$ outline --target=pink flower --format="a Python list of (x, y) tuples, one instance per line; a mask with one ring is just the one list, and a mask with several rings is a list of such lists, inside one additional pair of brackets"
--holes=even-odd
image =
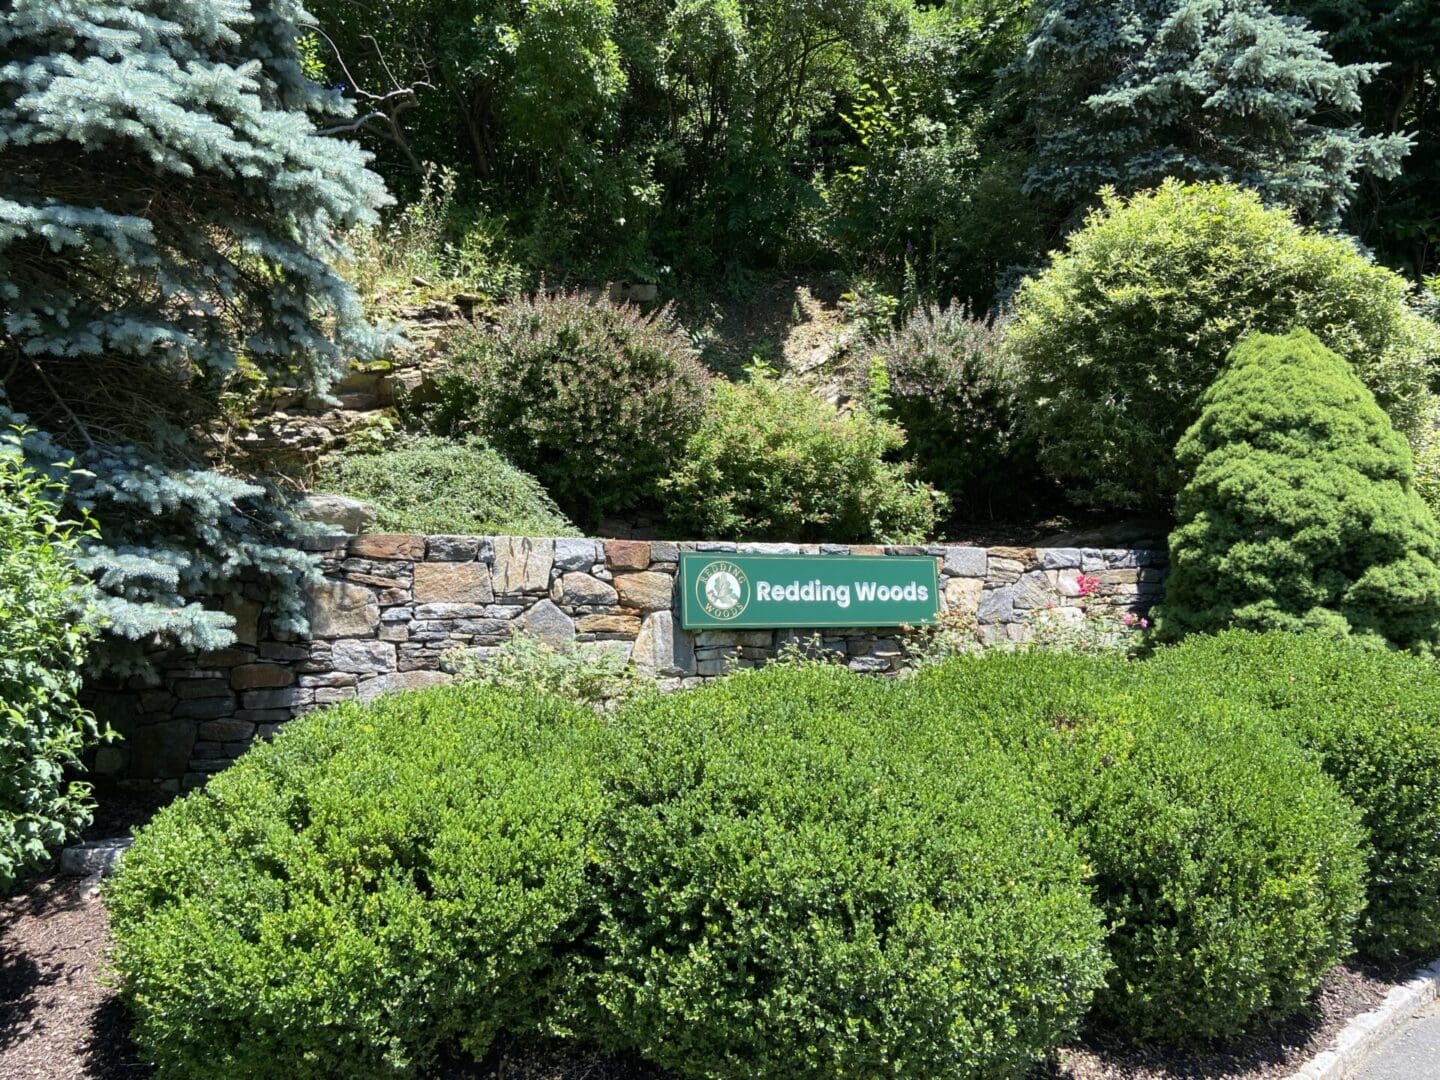
[(1098, 578), (1081, 573), (1077, 581), (1078, 593), (1081, 598), (1088, 597), (1095, 594), (1099, 590), (1100, 582)]

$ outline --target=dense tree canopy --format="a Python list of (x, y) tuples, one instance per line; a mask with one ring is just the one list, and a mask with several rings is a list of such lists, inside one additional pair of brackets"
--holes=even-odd
[(1360, 88), (1376, 74), (1376, 64), (1337, 65), (1321, 46), (1321, 35), (1298, 20), (1279, 17), (1265, 0), (1045, 0), (1023, 62), (1038, 143), (1026, 187), (1082, 206), (1103, 186), (1111, 185), (1128, 194), (1168, 178), (1241, 182), (1319, 222), (1334, 222), (1352, 201), (1357, 183), (1364, 176), (1394, 177), (1407, 145), (1402, 135), (1366, 135), (1348, 119), (1361, 109)]

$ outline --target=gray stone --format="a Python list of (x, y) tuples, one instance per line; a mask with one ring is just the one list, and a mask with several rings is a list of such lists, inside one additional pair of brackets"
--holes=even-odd
[(451, 619), (470, 619), (486, 617), (488, 605), (457, 603), (436, 603), (417, 606), (413, 610), (413, 619), (420, 621)]
[(821, 544), (819, 548), (820, 555), (848, 555), (850, 551), (849, 545), (831, 544)]
[(133, 843), (131, 836), (91, 841), (63, 848), (60, 860), (60, 873), (72, 877), (109, 876), (119, 865), (124, 853)]
[(603, 561), (603, 549), (598, 541), (586, 539), (575, 539), (563, 538), (555, 541), (554, 554), (554, 566), (563, 571), (589, 571), (596, 564)]
[(585, 573), (567, 572), (553, 583), (550, 591), (551, 599), (556, 603), (589, 607), (612, 606), (617, 602), (617, 591), (609, 585)]
[(576, 634), (574, 622), (549, 600), (543, 600), (530, 609), (520, 620), (521, 632), (552, 646), (561, 646), (574, 640)]
[(478, 556), (481, 544), (481, 538), (472, 536), (441, 535), (428, 537), (426, 543), (426, 561), (449, 562), (465, 562), (475, 560)]
[(1083, 560), (1083, 553), (1081, 549), (1075, 548), (1050, 548), (1039, 551), (1043, 567), (1048, 570), (1077, 569), (1081, 567)]
[(311, 637), (322, 639), (361, 636), (373, 631), (380, 619), (380, 606), (371, 590), (362, 586), (343, 582), (326, 580), (313, 586), (307, 591), (306, 602)]
[(197, 699), (179, 702), (172, 711), (174, 718), (202, 719), (211, 719), (230, 715), (236, 707), (235, 696), (228, 694), (223, 697)]
[(96, 773), (102, 775), (115, 775), (120, 773), (124, 770), (128, 760), (125, 750), (118, 746), (107, 745), (101, 747), (96, 751), (93, 768)]
[(620, 602), (623, 606), (644, 611), (668, 610), (671, 606), (675, 578), (663, 572), (648, 571), (616, 575), (615, 586)]
[(332, 662), (335, 671), (357, 673), (383, 673), (395, 670), (396, 650), (394, 643), (362, 640), (358, 641), (339, 641), (334, 644), (332, 652)]
[(699, 552), (714, 553), (735, 553), (737, 550), (737, 544), (733, 542), (704, 541), (695, 543), (695, 550)]
[(672, 542), (661, 542), (657, 541), (651, 543), (651, 558), (653, 563), (677, 563), (679, 558), (679, 548), (677, 544)]
[(363, 701), (370, 701), (384, 693), (425, 688), (449, 684), (454, 679), (453, 675), (436, 671), (421, 671), (417, 670), (386, 675), (366, 681), (359, 688), (358, 697)]
[(891, 662), (888, 658), (873, 656), (858, 656), (850, 658), (847, 665), (851, 671), (862, 673), (880, 673), (889, 671), (892, 666)]
[(668, 610), (653, 612), (644, 619), (631, 653), (632, 661), (641, 673), (650, 676), (683, 676), (696, 674), (696, 663), (692, 639), (677, 627), (674, 614)]
[(1002, 588), (986, 591), (982, 596), (978, 611), (979, 622), (983, 624), (1006, 623), (1014, 620), (1014, 588), (1008, 586)]
[(1021, 561), (1004, 557), (997, 557), (991, 556), (988, 561), (987, 580), (993, 584), (1010, 584), (1018, 581), (1025, 571), (1025, 564)]
[(164, 779), (183, 775), (187, 770), (195, 740), (195, 724), (191, 720), (178, 719), (138, 727), (127, 739), (127, 746), (130, 753), (130, 776), (139, 779)]
[(295, 512), (304, 519), (333, 527), (343, 533), (352, 535), (363, 532), (375, 523), (376, 511), (372, 505), (352, 498), (326, 494), (311, 494), (301, 497), (295, 504)]
[(269, 710), (310, 704), (313, 700), (313, 691), (296, 687), (250, 691), (241, 696), (244, 710)]
[(739, 544), (737, 548), (738, 553), (757, 554), (802, 554), (802, 545), (790, 543), (771, 543), (749, 542)]
[(1014, 589), (1013, 604), (1016, 609), (1025, 610), (1042, 609), (1056, 603), (1058, 597), (1045, 572), (1032, 572), (1024, 575)]
[(554, 541), (511, 537), (497, 537), (495, 541), (494, 584), (495, 592), (504, 596), (528, 593), (541, 594), (548, 591), (554, 556)]
[(251, 722), (234, 719), (217, 719), (201, 723), (197, 729), (197, 738), (204, 740), (218, 742), (229, 742), (252, 739), (256, 726)]
[(724, 659), (708, 659), (706, 660), (697, 660), (696, 667), (697, 674), (703, 677), (716, 677), (725, 675), (731, 670), (731, 661)]

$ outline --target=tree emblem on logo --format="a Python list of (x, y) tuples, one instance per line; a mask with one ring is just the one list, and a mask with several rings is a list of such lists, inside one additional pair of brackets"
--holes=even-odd
[(750, 591), (748, 577), (741, 568), (730, 562), (721, 561), (709, 564), (701, 573), (696, 580), (697, 598), (705, 615), (718, 620), (728, 620), (738, 617), (748, 605)]

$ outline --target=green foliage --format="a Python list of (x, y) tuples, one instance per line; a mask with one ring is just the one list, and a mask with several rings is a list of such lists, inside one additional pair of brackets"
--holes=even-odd
[(1291, 206), (1309, 220), (1334, 224), (1351, 202), (1362, 176), (1397, 176), (1408, 142), (1402, 134), (1368, 135), (1349, 123), (1361, 107), (1360, 88), (1376, 74), (1379, 64), (1337, 65), (1321, 46), (1322, 35), (1297, 20), (1281, 17), (1263, 0), (1044, 0), (1022, 61), (1038, 143), (1026, 187), (1079, 206), (1090, 203), (1101, 186), (1114, 186), (1127, 195), (1170, 178), (1240, 183), (1260, 192), (1270, 202)]
[(330, 265), (336, 236), (370, 219), (388, 197), (360, 148), (320, 133), (354, 114), (340, 95), (307, 81), (297, 41), (304, 12), (295, 0), (256, 0), (243, 4), (100, 0), (58, 7), (42, 0), (16, 0), (0, 28), (0, 334), (0, 424), (32, 420), (25, 453), (47, 467), (75, 458), (71, 506), (93, 511), (103, 536), (81, 540), (99, 587), (104, 629), (118, 647), (99, 656), (123, 664), (157, 641), (194, 649), (220, 648), (234, 640), (220, 601), (243, 589), (271, 602), (276, 628), (292, 631), (304, 623), (298, 584), (312, 564), (290, 544), (299, 529), (264, 488), (209, 470), (189, 433), (215, 416), (224, 386), (240, 368), (260, 383), (322, 392), (350, 357), (371, 357), (388, 342), (365, 322), (353, 290)]
[(747, 383), (716, 382), (705, 417), (672, 471), (660, 483), (669, 524), (677, 532), (713, 538), (780, 541), (913, 542), (926, 538), (944, 507), (944, 496), (911, 477), (911, 467), (885, 460), (904, 445), (904, 431), (857, 404), (844, 414), (806, 389), (779, 380), (754, 367)]
[(1201, 417), (1179, 442), (1175, 458), (1189, 478), (1177, 501), (1177, 525), (1170, 539), (1171, 568), (1158, 629), (1164, 639), (1225, 628), (1319, 630), (1336, 636), (1351, 633), (1409, 649), (1430, 650), (1440, 641), (1440, 535), (1434, 517), (1414, 490), (1410, 451), (1348, 364), (1305, 330), (1284, 336), (1253, 335), (1236, 347), (1228, 366), (1204, 397)]
[(982, 748), (956, 747), (941, 766), (905, 746), (909, 722), (884, 707), (889, 688), (824, 664), (738, 675), (716, 686), (648, 702), (618, 727), (601, 769), (617, 808), (598, 856), (604, 908), (596, 932), (598, 959), (580, 985), (612, 1032), (610, 1039), (688, 1077), (797, 1077), (876, 1076), (1021, 1077), (1041, 1053), (1073, 1033), (1104, 970), (1097, 917), (1085, 897), (1080, 860), (1050, 814), (1009, 764)]
[(629, 644), (625, 642), (569, 642), (557, 647), (523, 634), (517, 634), (500, 646), (483, 652), (458, 650), (445, 656), (446, 666), (462, 680), (519, 694), (542, 692), (602, 711), (617, 708), (655, 689), (654, 683), (641, 677), (628, 660)]
[(14, 438), (0, 438), (0, 894), (8, 890), (19, 875), (43, 863), (49, 850), (75, 836), (90, 820), (89, 786), (66, 778), (66, 771), (80, 766), (79, 753), (99, 735), (92, 717), (78, 703), (80, 665), (94, 634), (75, 618), (84, 601), (83, 578), (73, 567), (83, 527), (60, 517), (58, 507), (65, 485), (27, 468)]
[(1039, 445), (1040, 464), (1080, 501), (1091, 505), (1168, 511), (1181, 483), (1172, 452), (1180, 436), (1199, 415), (1200, 399), (1236, 343), (1250, 331), (1285, 333), (1297, 325), (1307, 327), (1351, 363), (1405, 436), (1417, 438), (1430, 407), (1428, 381), (1440, 347), (1440, 329), (1413, 311), (1409, 287), (1400, 276), (1372, 264), (1345, 240), (1300, 228), (1285, 211), (1266, 209), (1255, 194), (1224, 185), (1170, 183), (1127, 201), (1111, 195), (1043, 272), (1024, 282), (1007, 338), (1022, 368), (1031, 429)]
[(432, 426), (445, 433), (476, 430), (520, 467), (536, 476), (567, 513), (588, 526), (603, 513), (630, 508), (654, 492), (656, 481), (673, 465), (699, 423), (710, 379), (667, 308), (648, 317), (631, 305), (616, 306), (570, 293), (519, 299), (505, 307), (493, 332), (475, 329), (452, 346), (450, 369), (439, 379), (438, 401), (429, 414)]
[(1181, 1040), (1234, 1034), (1265, 1016), (1299, 1011), (1326, 971), (1349, 951), (1351, 932), (1363, 902), (1362, 836), (1355, 811), (1309, 757), (1265, 720), (1215, 704), (1191, 687), (1136, 687), (1135, 669), (1124, 662), (1036, 651), (965, 658), (928, 669), (905, 687), (905, 714), (930, 728), (938, 755), (992, 740), (1005, 747), (1074, 832), (1095, 875), (1094, 896), (1105, 914), (1114, 973), (1096, 1000), (1096, 1016), (1131, 1037)]
[(1345, 224), (1394, 265), (1403, 266), (1416, 276), (1440, 268), (1440, 210), (1433, 195), (1440, 185), (1440, 9), (1425, 0), (1280, 0), (1276, 8), (1303, 17), (1325, 34), (1324, 47), (1343, 63), (1377, 63), (1383, 66), (1361, 91), (1361, 118), (1366, 128), (1389, 134), (1402, 133), (1414, 140), (1400, 176), (1362, 186)]
[(480, 1057), (498, 1031), (532, 1029), (557, 985), (556, 953), (580, 931), (592, 826), (603, 814), (602, 797), (577, 748), (586, 736), (588, 715), (553, 698), (463, 687), (392, 696), (367, 706), (348, 704), (293, 720), (273, 744), (257, 746), (239, 763), (164, 811), (139, 833), (105, 899), (117, 945), (114, 962), (126, 999), (137, 1015), (136, 1039), (165, 1078), (216, 1074), (362, 1078), (432, 1073), (438, 1053), (459, 1046)]
[(973, 519), (1024, 508), (1027, 496), (1034, 493), (1037, 479), (1031, 474), (1035, 451), (1019, 428), (1020, 410), (1019, 380), (1004, 346), (1004, 319), (975, 318), (966, 307), (952, 302), (947, 308), (929, 307), (917, 311), (878, 348), (877, 356), (889, 375), (888, 399), (894, 418), (906, 431), (905, 457), (914, 462), (918, 476), (948, 494), (961, 517)]
[(1440, 708), (1440, 673), (1434, 661), (1317, 635), (1231, 631), (1215, 636), (1196, 636), (1179, 646), (1162, 650), (1142, 668), (1142, 678), (1174, 685), (1168, 692), (1213, 695), (1269, 713), (1284, 732), (1317, 755), (1323, 767), (1360, 811), (1368, 837), (1368, 896), (1359, 938), (1366, 951), (1380, 957), (1432, 955), (1440, 944)]
[(407, 437), (399, 447), (374, 453), (344, 455), (329, 461), (317, 480), (318, 488), (375, 504), (377, 527), (384, 532), (424, 534), (547, 536), (573, 536), (579, 534), (533, 477), (516, 468), (480, 439), (453, 441), (434, 436)]

